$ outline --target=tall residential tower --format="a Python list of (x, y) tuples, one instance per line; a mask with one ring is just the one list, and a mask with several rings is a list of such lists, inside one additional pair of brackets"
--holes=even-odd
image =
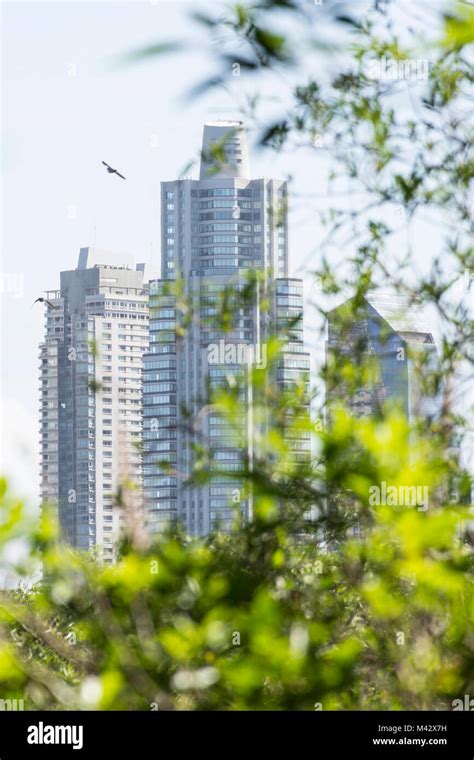
[[(264, 343), (289, 320), (302, 314), (302, 281), (288, 277), (287, 185), (286, 181), (251, 177), (246, 134), (241, 122), (219, 122), (205, 123), (199, 178), (162, 182), (161, 206), (162, 246), (162, 278), (150, 285), (150, 350), (144, 361), (143, 409), (144, 421), (144, 488), (148, 511), (148, 523), (152, 531), (158, 531), (167, 524), (179, 522), (189, 535), (204, 535), (217, 528), (229, 529), (233, 518), (231, 495), (239, 485), (238, 474), (245, 454), (222, 427), (222, 419), (206, 404), (209, 388), (218, 385), (231, 371), (242, 371), (240, 356), (244, 347), (262, 362)], [(278, 382), (283, 386), (309, 372), (309, 359), (303, 348), (302, 321), (294, 324), (279, 363)], [(251, 270), (260, 270), (262, 277), (252, 301), (241, 304), (234, 313), (230, 331), (223, 331), (215, 321), (225, 287), (230, 286), (237, 291), (245, 289)], [(226, 476), (197, 487), (189, 487), (187, 482), (194, 466), (194, 447), (206, 438), (215, 462), (225, 464)], [(173, 284), (181, 289), (182, 299), (191, 306), (193, 316), (184, 332), (175, 331), (181, 316), (177, 301), (181, 298)], [(308, 441), (293, 441), (294, 457), (307, 457)], [(248, 502), (243, 501), (237, 506), (245, 516), (251, 516)], [(210, 360), (210, 349), (217, 348), (218, 359)], [(188, 422), (199, 419), (199, 430)], [(248, 415), (252, 399), (246, 398)], [(271, 308), (261, 308), (264, 301)], [(235, 472), (235, 482), (228, 474)]]
[(141, 483), (142, 357), (148, 346), (148, 296), (145, 266), (140, 264), (135, 268), (128, 257), (83, 247), (80, 252), (77, 270), (61, 272), (60, 289), (47, 292), (45, 339), (40, 348), (41, 431), (41, 489), (43, 503), (57, 504), (62, 538), (71, 545), (86, 550), (97, 547), (104, 562), (111, 562), (114, 557), (114, 544), (119, 531), (120, 513), (112, 507), (120, 480), (129, 477)]

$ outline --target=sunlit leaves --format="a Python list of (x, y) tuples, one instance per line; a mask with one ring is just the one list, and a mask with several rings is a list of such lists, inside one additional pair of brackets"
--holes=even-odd
[(445, 15), (445, 35), (443, 41), (444, 46), (449, 49), (458, 50), (474, 42), (474, 9), (469, 4), (457, 2), (453, 4), (454, 13)]

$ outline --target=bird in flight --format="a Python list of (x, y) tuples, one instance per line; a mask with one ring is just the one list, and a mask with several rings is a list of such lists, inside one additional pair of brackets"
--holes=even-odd
[(104, 161), (102, 161), (102, 164), (107, 167), (107, 172), (112, 174), (116, 174), (120, 177), (125, 180), (126, 178), (120, 173), (115, 169), (113, 168)]
[(60, 305), (54, 305), (51, 301), (46, 298), (42, 297), (40, 297), (35, 300), (33, 305), (37, 303), (37, 302), (44, 303), (50, 308), (55, 309), (61, 308), (58, 306)]

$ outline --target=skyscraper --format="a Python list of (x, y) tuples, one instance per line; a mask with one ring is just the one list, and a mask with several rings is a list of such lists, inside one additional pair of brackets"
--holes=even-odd
[(114, 543), (119, 532), (120, 515), (113, 505), (118, 486), (123, 479), (132, 478), (139, 484), (141, 479), (141, 456), (139, 448), (141, 440), (142, 356), (148, 345), (148, 296), (145, 265), (138, 264), (135, 270), (129, 257), (89, 248), (81, 248), (77, 270), (61, 272), (60, 289), (46, 293), (51, 305), (45, 304), (45, 337), (40, 349), (41, 422), (41, 485), (42, 501), (57, 505), (62, 538), (71, 545), (85, 550), (98, 547), (104, 561), (109, 562), (114, 559)]
[[(207, 122), (204, 127), (199, 180), (185, 179), (161, 183), (162, 279), (150, 284), (150, 350), (144, 361), (143, 409), (144, 421), (144, 491), (148, 509), (148, 524), (153, 532), (170, 523), (181, 523), (189, 535), (204, 535), (217, 528), (230, 529), (235, 509), (251, 518), (251, 506), (246, 499), (233, 501), (231, 496), (240, 490), (238, 474), (244, 457), (251, 456), (251, 451), (242, 451), (223, 426), (223, 421), (207, 404), (209, 388), (217, 387), (229, 373), (241, 371), (248, 360), (264, 364), (266, 341), (288, 321), (302, 314), (302, 281), (288, 277), (287, 185), (286, 181), (251, 177), (246, 134), (242, 122)], [(277, 379), (282, 387), (309, 371), (309, 359), (303, 348), (302, 322), (295, 323), (280, 359)], [(237, 293), (247, 288), (249, 272), (261, 272), (252, 301), (241, 303), (233, 314), (231, 329), (225, 332), (216, 321), (224, 289), (230, 285)], [(226, 477), (214, 476), (209, 484), (188, 487), (195, 460), (195, 447), (204, 437), (215, 461), (226, 467)], [(184, 331), (178, 332), (183, 319), (179, 301), (189, 303), (192, 314)], [(294, 456), (308, 456), (306, 441), (293, 441)], [(251, 384), (245, 388), (247, 417), (252, 413)], [(264, 300), (271, 308), (261, 308)], [(235, 472), (235, 482), (228, 474)]]
[[(422, 308), (413, 300), (399, 293), (369, 292), (365, 297), (350, 299), (329, 313), (328, 318), (327, 362), (329, 370), (326, 383), (326, 408), (328, 425), (332, 426), (335, 406), (342, 406), (354, 417), (366, 417), (379, 418), (388, 407), (397, 408), (411, 425), (421, 419), (436, 418), (441, 408), (435, 382), (430, 389), (430, 379), (437, 369), (438, 356), (432, 332)], [(355, 506), (353, 494), (345, 489), (331, 488), (327, 504), (330, 510), (341, 510), (343, 516), (351, 503)], [(357, 519), (347, 527), (350, 534), (359, 536), (364, 530), (364, 520)], [(377, 487), (386, 487), (386, 483), (373, 483)], [(355, 455), (349, 450), (348, 458)]]
[[(328, 357), (332, 354), (336, 363), (349, 360), (360, 364), (370, 359), (374, 360), (375, 375), (370, 382), (360, 384), (350, 395), (341, 383), (337, 389), (328, 388), (328, 409), (337, 400), (344, 401), (355, 416), (377, 415), (386, 402), (396, 402), (409, 420), (419, 416), (436, 414), (439, 409), (439, 401), (423, 389), (421, 379), (437, 368), (437, 353), (432, 331), (421, 308), (404, 295), (393, 293), (369, 292), (356, 309), (353, 298), (329, 313), (327, 347)], [(424, 364), (422, 374), (416, 364), (418, 358)]]

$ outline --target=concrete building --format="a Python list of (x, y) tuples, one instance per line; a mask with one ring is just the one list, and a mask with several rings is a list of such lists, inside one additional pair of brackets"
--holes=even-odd
[[(245, 500), (233, 501), (232, 495), (239, 491), (238, 473), (249, 452), (236, 443), (218, 415), (207, 404), (210, 389), (217, 387), (231, 373), (240, 373), (250, 352), (254, 363), (262, 362), (266, 341), (290, 319), (302, 313), (302, 282), (288, 277), (287, 182), (280, 180), (251, 177), (246, 134), (242, 122), (207, 122), (204, 127), (199, 180), (185, 179), (161, 183), (162, 277), (150, 285), (150, 350), (144, 361), (144, 486), (148, 512), (148, 523), (152, 531), (158, 531), (167, 524), (179, 522), (189, 535), (205, 535), (217, 528), (230, 529), (236, 507), (245, 516), (251, 518), (251, 505)], [(279, 363), (278, 381), (282, 385), (309, 373), (309, 359), (303, 348), (302, 324), (295, 325)], [(248, 287), (248, 273), (256, 270), (263, 273), (252, 298), (235, 309), (230, 330), (225, 332), (216, 321), (225, 287), (231, 286), (237, 293)], [(206, 439), (214, 462), (225, 467), (226, 476), (215, 475), (211, 482), (199, 487), (189, 487), (187, 482), (195, 464), (195, 448)], [(178, 331), (184, 320), (179, 300), (191, 304), (193, 316), (185, 331)], [(308, 456), (308, 441), (293, 441), (294, 456)], [(245, 387), (247, 416), (242, 425), (250, 425), (252, 385)], [(272, 304), (269, 309), (262, 309), (263, 302)]]
[(57, 505), (62, 538), (70, 545), (86, 550), (96, 547), (105, 562), (113, 562), (115, 541), (119, 531), (120, 513), (113, 506), (119, 484), (127, 477), (141, 483), (142, 377), (142, 357), (148, 346), (148, 273), (144, 264), (134, 267), (130, 257), (82, 247), (77, 269), (61, 272), (60, 289), (46, 292), (51, 305), (45, 304), (45, 337), (40, 349), (41, 428), (41, 489), (43, 502)]

